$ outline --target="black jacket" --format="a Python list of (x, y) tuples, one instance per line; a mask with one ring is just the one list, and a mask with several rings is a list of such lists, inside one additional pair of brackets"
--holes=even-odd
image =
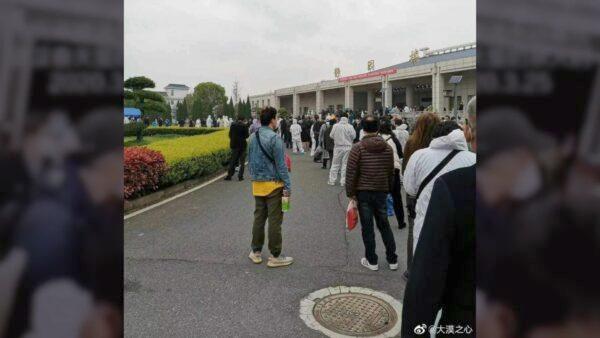
[(247, 145), (246, 141), (249, 136), (249, 132), (248, 128), (244, 123), (238, 122), (234, 122), (230, 127), (229, 135), (230, 141), (230, 149), (246, 149)]
[[(429, 326), (434, 325), (438, 310), (442, 308), (442, 315), (439, 326), (453, 325), (456, 330), (457, 324), (464, 328), (468, 325), (472, 331), (470, 335), (448, 334), (447, 337), (475, 337), (475, 207), (475, 166), (453, 170), (439, 177), (435, 182), (422, 229), (412, 262), (409, 279), (404, 294), (402, 321), (402, 337), (423, 337), (414, 332), (416, 326), (423, 324)], [(446, 335), (437, 333), (437, 337), (446, 337)]]

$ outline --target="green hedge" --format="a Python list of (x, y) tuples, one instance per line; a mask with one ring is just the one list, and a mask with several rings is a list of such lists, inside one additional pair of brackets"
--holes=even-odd
[[(185, 135), (191, 136), (194, 135), (201, 135), (208, 134), (224, 129), (220, 128), (206, 128), (184, 127), (144, 127), (143, 136), (164, 135), (168, 134)], [(132, 136), (136, 136), (136, 123), (130, 123), (125, 125), (124, 130), (124, 136), (127, 137)]]
[(190, 136), (195, 135), (200, 135), (209, 134), (217, 131), (224, 130), (221, 128), (208, 128), (186, 127), (152, 127), (144, 129), (144, 136), (161, 135), (169, 134), (186, 135)]
[(133, 123), (134, 122), (130, 123), (124, 124), (124, 135), (125, 137), (132, 136), (137, 136), (137, 131), (141, 129), (143, 133), (143, 130), (147, 127), (141, 122), (137, 122)]
[(223, 149), (211, 153), (186, 159), (176, 161), (170, 164), (167, 173), (163, 176), (161, 184), (165, 186), (173, 185), (189, 179), (196, 178), (212, 174), (225, 167), (229, 161), (231, 156), (231, 151), (228, 149)]

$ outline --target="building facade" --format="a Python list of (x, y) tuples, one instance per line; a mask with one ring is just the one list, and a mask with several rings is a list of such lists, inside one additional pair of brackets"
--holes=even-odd
[[(268, 106), (272, 106), (278, 109), (283, 107), (295, 116), (326, 110), (348, 109), (371, 112), (377, 109), (408, 106), (417, 111), (431, 107), (431, 111), (450, 114), (454, 107), (454, 90), (456, 86), (456, 106), (460, 112), (470, 98), (476, 95), (476, 43), (470, 43), (431, 51), (425, 49), (421, 55), (405, 62), (366, 73), (292, 87), (278, 89), (268, 93), (250, 96), (251, 106), (255, 110)], [(462, 76), (461, 82), (456, 85), (449, 83), (450, 78), (455, 75)]]
[(189, 93), (190, 88), (188, 86), (181, 84), (170, 84), (164, 87), (165, 92), (158, 92), (164, 96), (167, 102), (171, 108), (172, 117), (175, 118), (177, 104), (183, 102), (183, 100)]

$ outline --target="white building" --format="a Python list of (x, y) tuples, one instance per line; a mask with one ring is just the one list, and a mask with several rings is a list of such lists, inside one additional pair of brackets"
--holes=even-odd
[(176, 107), (178, 103), (183, 102), (183, 100), (189, 93), (190, 88), (188, 86), (181, 84), (170, 84), (164, 87), (165, 91), (163, 92), (158, 92), (163, 95), (164, 95), (167, 102), (170, 105), (173, 117), (175, 116), (176, 111)]
[(476, 43), (471, 43), (435, 50), (426, 50), (419, 58), (365, 73), (291, 87), (278, 89), (269, 93), (250, 96), (251, 106), (256, 109), (272, 105), (277, 109), (284, 107), (296, 116), (312, 111), (317, 112), (328, 109), (347, 109), (373, 111), (382, 107), (382, 97), (384, 101), (383, 106), (391, 108), (396, 105), (413, 107), (418, 110), (431, 106), (434, 112), (450, 114), (454, 106), (454, 85), (447, 83), (452, 75), (462, 75), (462, 80), (457, 86), (456, 94), (457, 108), (464, 107), (470, 98), (476, 95)]

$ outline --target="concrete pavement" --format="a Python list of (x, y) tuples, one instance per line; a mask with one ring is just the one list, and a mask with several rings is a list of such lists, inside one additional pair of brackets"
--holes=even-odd
[(359, 227), (348, 233), (344, 228), (344, 218), (347, 201), (342, 187), (327, 185), (328, 170), (323, 170), (307, 155), (291, 155), (293, 160), (291, 211), (285, 215), (283, 227), (283, 254), (294, 257), (294, 264), (284, 268), (270, 269), (266, 267), (267, 247), (265, 242), (262, 265), (254, 265), (247, 257), (250, 247), (254, 203), (248, 174), (245, 181), (219, 181), (180, 198), (129, 219), (125, 223), (125, 337), (323, 337), (320, 333), (305, 326), (299, 316), (299, 302), (311, 292), (329, 286), (341, 285), (365, 287), (384, 292), (401, 301), (405, 285), (401, 275), (405, 268), (406, 242), (406, 229), (398, 230), (395, 218), (390, 218), (396, 241), (400, 267), (399, 271), (390, 271), (386, 263), (381, 237), (377, 235), (377, 252), (380, 258), (380, 270), (376, 272), (368, 271), (360, 265), (360, 259), (365, 254)]

